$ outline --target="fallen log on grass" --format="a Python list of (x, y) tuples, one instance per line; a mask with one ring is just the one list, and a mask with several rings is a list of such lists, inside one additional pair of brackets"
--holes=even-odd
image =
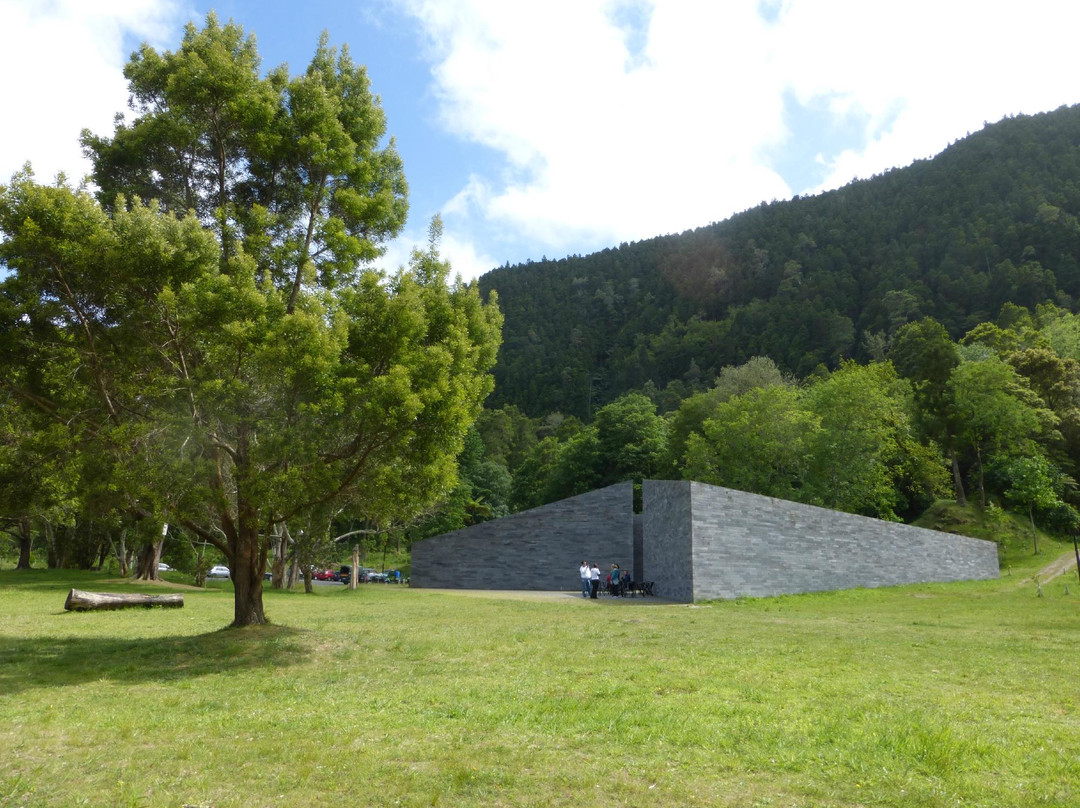
[(148, 595), (136, 594), (96, 593), (71, 588), (65, 604), (65, 610), (74, 611), (109, 610), (138, 607), (148, 608), (158, 606), (165, 608), (183, 608), (183, 594)]

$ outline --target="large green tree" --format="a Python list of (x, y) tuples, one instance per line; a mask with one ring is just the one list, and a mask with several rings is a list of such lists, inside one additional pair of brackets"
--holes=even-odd
[(133, 513), (161, 514), (222, 551), (229, 561), (235, 588), (234, 626), (263, 622), (262, 584), (270, 538), (277, 527), (341, 503), (377, 522), (405, 518), (452, 488), (463, 435), (489, 391), (502, 320), (496, 306), (483, 304), (474, 285), (449, 282), (449, 266), (438, 257), (439, 223), (434, 223), (429, 248), (415, 251), (409, 266), (391, 276), (365, 267), (404, 219), (404, 183), (393, 147), (380, 148), (384, 118), (360, 68), (321, 43), (306, 76), (290, 80), (282, 68), (260, 77), (253, 39), (210, 16), (203, 30), (189, 26), (179, 51), (160, 55), (144, 46), (127, 68), (137, 117), (109, 139), (84, 136), (100, 189), (99, 201), (65, 187), (41, 188), (25, 173), (0, 192), (1, 260), (12, 274), (1, 287), (17, 349), (9, 358), (44, 373), (56, 362), (70, 370), (65, 384), (12, 387), (19, 400), (67, 424), (77, 445), (113, 459), (111, 478)]

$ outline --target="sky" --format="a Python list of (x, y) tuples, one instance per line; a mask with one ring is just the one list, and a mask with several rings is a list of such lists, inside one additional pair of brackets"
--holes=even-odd
[(1027, 0), (1023, 3), (947, 0), (552, 0), (540, 3), (517, 0), (219, 0), (0, 0), (0, 184), (29, 161), (39, 181), (51, 182), (60, 170), (76, 182), (89, 171), (77, 141), (83, 127), (105, 136), (128, 101), (122, 66), (142, 41), (164, 51), (178, 48), (186, 22), (201, 24), (210, 9), (255, 34), (265, 69), (286, 63), (294, 74), (303, 72), (324, 29), (335, 47), (347, 44), (355, 61), (367, 66), (373, 92), (379, 95), (410, 184), (410, 214), (405, 230), (379, 262), (390, 271), (407, 262), (411, 248), (424, 243), (433, 214), (444, 221), (443, 254), (467, 281), (497, 266), (576, 255), (705, 225), (765, 202), (829, 190), (937, 154), (951, 143), (1008, 115), (1037, 113), (1080, 102), (1074, 39), (1080, 24), (1080, 4), (1060, 0)]

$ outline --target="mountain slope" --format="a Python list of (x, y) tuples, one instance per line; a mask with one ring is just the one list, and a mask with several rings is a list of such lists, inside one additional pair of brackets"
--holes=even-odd
[(995, 316), (1006, 301), (1031, 308), (1047, 300), (1071, 308), (1080, 291), (1080, 105), (1040, 115), (1011, 117), (953, 144), (937, 157), (814, 197), (767, 204), (698, 230), (620, 246), (593, 255), (500, 268), (480, 277), (481, 290), (497, 289), (505, 317), (504, 344), (496, 371), (496, 390), (488, 406), (513, 403), (532, 415), (553, 411), (589, 418), (595, 408), (629, 389), (652, 383), (661, 388), (673, 381), (709, 381), (723, 365), (740, 363), (755, 355), (768, 355), (788, 371), (805, 375), (821, 362), (832, 367), (843, 357), (864, 358), (883, 349), (889, 336), (905, 322), (929, 315), (941, 321), (954, 337)]

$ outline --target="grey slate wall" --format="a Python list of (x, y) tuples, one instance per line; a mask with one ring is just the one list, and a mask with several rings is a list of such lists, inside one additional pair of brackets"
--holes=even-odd
[(682, 602), (691, 602), (694, 598), (694, 573), (692, 549), (693, 519), (689, 481), (676, 481), (644, 480), (642, 490), (644, 537), (643, 546), (643, 580), (654, 582), (655, 595)]
[[(678, 509), (688, 497), (692, 514), (693, 600), (760, 596), (861, 587), (877, 587), (919, 582), (998, 578), (999, 568), (995, 543), (878, 520), (703, 484), (694, 482), (685, 489), (665, 488), (666, 498), (679, 500)], [(647, 533), (647, 545), (655, 539)], [(668, 594), (657, 585), (658, 594)]]
[(582, 560), (596, 561), (604, 574), (613, 562), (625, 568), (633, 563), (633, 485), (626, 482), (418, 542), (413, 545), (410, 582), (413, 587), (478, 589), (580, 590), (579, 566)]

